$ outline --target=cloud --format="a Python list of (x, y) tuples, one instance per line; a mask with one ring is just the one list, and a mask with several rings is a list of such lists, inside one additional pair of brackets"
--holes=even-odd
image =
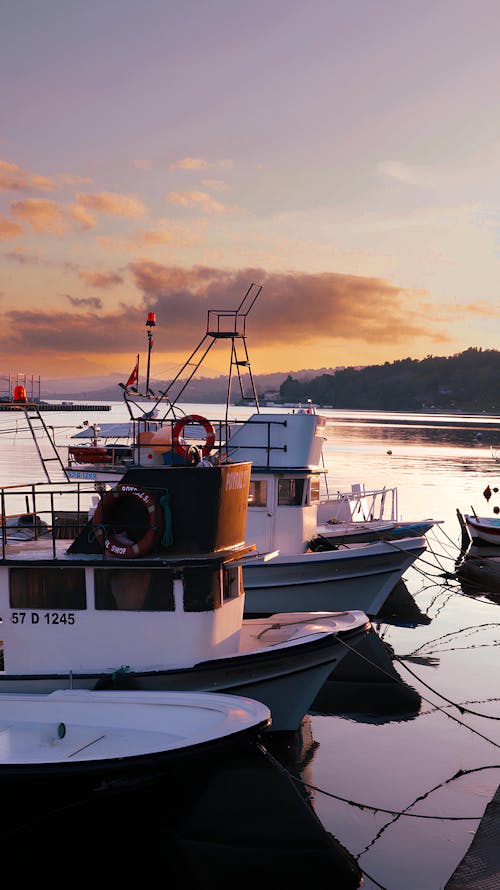
[(58, 178), (65, 184), (72, 185), (77, 184), (91, 184), (93, 181), (91, 177), (87, 177), (81, 176), (77, 174), (64, 173), (60, 174)]
[(81, 279), (87, 284), (93, 287), (101, 289), (109, 289), (118, 285), (123, 284), (123, 276), (115, 272), (109, 272), (85, 270), (81, 270), (78, 274)]
[(172, 204), (184, 207), (199, 207), (205, 212), (212, 212), (221, 213), (230, 212), (235, 209), (214, 200), (208, 193), (194, 190), (187, 192), (170, 192), (167, 196), (167, 201)]
[(16, 164), (5, 161), (0, 159), (0, 191), (49, 191), (57, 189), (56, 183), (50, 178), (23, 170)]
[(147, 208), (145, 204), (137, 198), (133, 196), (125, 194), (109, 192), (91, 193), (78, 193), (76, 197), (76, 208), (83, 208), (88, 211), (99, 212), (110, 215), (127, 218), (135, 218), (144, 216), (147, 212)]
[(189, 156), (175, 162), (170, 165), (170, 169), (197, 170), (201, 170), (211, 168), (231, 168), (234, 166), (234, 162), (230, 159), (224, 159), (213, 161), (209, 161), (202, 158), (189, 157)]
[(216, 179), (203, 179), (202, 183), (205, 187), (210, 189), (214, 191), (219, 191), (228, 190), (229, 186), (224, 181)]
[(160, 318), (167, 317), (176, 337), (176, 345), (181, 345), (178, 338), (182, 336), (182, 346), (193, 342), (193, 330), (202, 330), (207, 310), (214, 307), (237, 307), (252, 281), (263, 285), (263, 292), (252, 315), (252, 338), (257, 346), (268, 347), (289, 342), (292, 347), (332, 339), (364, 341), (370, 345), (374, 342), (390, 344), (403, 343), (410, 338), (424, 338), (439, 342), (448, 342), (447, 335), (433, 321), (432, 310), (424, 318), (420, 311), (420, 294), (411, 293), (382, 279), (334, 273), (313, 274), (299, 273), (268, 273), (261, 269), (249, 269), (237, 271), (198, 267), (188, 270), (147, 261), (129, 264), (132, 275), (148, 306), (156, 310)]
[(158, 219), (155, 227), (146, 229), (137, 233), (134, 239), (128, 242), (131, 249), (138, 248), (138, 249), (168, 244), (177, 247), (184, 247), (191, 246), (199, 242), (200, 238), (200, 224), (194, 229), (186, 226), (171, 222), (169, 219)]
[(18, 237), (24, 234), (23, 227), (9, 219), (0, 216), (0, 240), (7, 240)]
[(65, 227), (62, 213), (57, 203), (49, 199), (35, 198), (27, 198), (22, 201), (16, 202), (11, 202), (11, 211), (13, 215), (25, 222), (35, 231), (39, 233), (55, 232), (59, 234), (63, 232)]
[(83, 298), (72, 297), (70, 294), (64, 295), (71, 305), (78, 307), (87, 307), (91, 309), (99, 310), (102, 309), (103, 303), (101, 299), (97, 297)]
[(402, 161), (394, 160), (388, 160), (377, 163), (377, 168), (379, 173), (384, 176), (406, 184), (418, 186), (431, 186), (431, 176), (427, 170), (413, 166), (413, 167)]
[[(145, 311), (154, 311), (167, 330), (164, 351), (191, 352), (206, 330), (208, 309), (225, 311), (221, 321), (230, 327), (233, 323), (232, 311), (239, 307), (252, 281), (264, 287), (252, 310), (247, 326), (251, 346), (279, 352), (286, 343), (290, 358), (288, 366), (300, 366), (301, 349), (331, 344), (332, 366), (336, 364), (336, 349), (350, 342), (357, 347), (365, 343), (367, 352), (375, 343), (387, 347), (418, 341), (441, 344), (451, 342), (435, 317), (431, 301), (425, 313), (423, 307), (427, 294), (402, 289), (382, 279), (335, 273), (309, 274), (299, 272), (269, 273), (262, 269), (247, 268), (236, 271), (200, 265), (190, 269), (137, 259), (127, 267), (141, 296), (136, 306), (122, 305), (105, 313), (7, 310), (0, 331), (0, 349), (25, 354), (35, 343), (38, 352), (83, 353), (88, 357), (137, 351), (138, 331), (143, 330)], [(67, 296), (74, 308), (100, 309), (96, 302)]]
[(147, 170), (150, 169), (151, 165), (151, 161), (147, 159), (135, 159), (137, 160), (133, 160), (133, 166), (139, 169)]
[(74, 203), (70, 208), (69, 212), (72, 219), (83, 229), (87, 230), (95, 227), (97, 224), (96, 218), (83, 207)]

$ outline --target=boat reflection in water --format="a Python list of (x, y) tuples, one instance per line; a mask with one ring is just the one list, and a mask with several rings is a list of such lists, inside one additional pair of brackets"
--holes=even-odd
[(462, 555), (456, 566), (456, 576), (459, 581), (464, 594), (471, 597), (485, 598), (495, 603), (500, 603), (500, 547), (489, 545), (477, 545), (471, 544), (467, 551)]
[(419, 714), (422, 700), (418, 692), (404, 681), (394, 666), (392, 649), (373, 629), (365, 638), (362, 645), (356, 650), (352, 649), (345, 657), (336, 672), (331, 674), (317, 695), (310, 712), (325, 715), (344, 715), (359, 722), (380, 723), (413, 719)]
[(375, 627), (379, 628), (381, 624), (388, 624), (399, 627), (416, 628), (414, 627), (428, 625), (431, 623), (431, 619), (426, 613), (422, 612), (403, 579), (401, 579), (392, 590), (386, 601), (373, 620)]

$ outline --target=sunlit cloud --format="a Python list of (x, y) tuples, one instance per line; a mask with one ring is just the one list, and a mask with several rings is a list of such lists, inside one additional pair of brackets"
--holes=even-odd
[(149, 170), (151, 166), (151, 161), (147, 159), (136, 159), (134, 160), (133, 161), (133, 166), (138, 169), (147, 170)]
[(49, 191), (57, 189), (56, 183), (48, 177), (23, 170), (16, 164), (5, 161), (0, 159), (0, 191)]
[(92, 287), (103, 289), (109, 289), (122, 284), (124, 280), (121, 274), (114, 272), (109, 272), (85, 270), (82, 270), (78, 273), (81, 280)]
[(167, 220), (158, 220), (158, 225), (153, 228), (149, 228), (137, 233), (133, 241), (129, 242), (130, 246), (139, 248), (144, 247), (167, 244), (177, 247), (184, 247), (191, 246), (199, 242), (200, 236), (200, 226), (192, 228), (174, 223)]
[(236, 208), (231, 208), (213, 199), (208, 193), (195, 190), (187, 192), (170, 192), (167, 196), (167, 201), (174, 205), (185, 207), (197, 207), (206, 212), (224, 213), (233, 211)]
[(480, 316), (487, 318), (500, 318), (500, 306), (484, 301), (482, 301), (464, 304), (461, 308), (464, 313)]
[(9, 240), (20, 236), (24, 234), (22, 226), (9, 219), (0, 216), (0, 240)]
[(255, 281), (264, 285), (263, 297), (252, 321), (252, 331), (257, 345), (268, 347), (286, 342), (293, 346), (325, 339), (325, 331), (332, 338), (392, 344), (405, 342), (410, 336), (443, 343), (448, 341), (448, 337), (433, 320), (432, 315), (422, 317), (418, 300), (410, 301), (414, 295), (382, 279), (331, 273), (320, 274), (292, 273), (287, 274), (267, 273), (261, 269), (248, 269), (235, 272), (203, 267), (186, 270), (147, 261), (138, 261), (129, 266), (136, 284), (149, 306), (154, 299), (159, 314), (172, 320), (173, 327), (187, 345), (187, 334), (191, 339), (195, 317), (201, 325), (206, 311), (214, 305), (234, 307), (238, 305), (250, 282)]
[(97, 224), (96, 218), (85, 208), (77, 204), (73, 204), (69, 209), (69, 213), (72, 219), (77, 223), (80, 228), (87, 230), (94, 228)]
[(234, 162), (230, 159), (224, 159), (213, 161), (209, 161), (203, 158), (185, 157), (175, 162), (170, 165), (171, 169), (197, 170), (201, 170), (213, 167), (227, 168), (231, 168), (234, 166)]
[(146, 215), (147, 211), (147, 207), (142, 201), (135, 197), (130, 195), (110, 192), (90, 193), (78, 193), (76, 197), (76, 206), (92, 212), (99, 212), (110, 215), (127, 218), (136, 218)]
[(26, 223), (36, 232), (41, 233), (55, 232), (61, 234), (65, 229), (63, 215), (59, 206), (57, 203), (48, 199), (36, 198), (29, 198), (18, 202), (11, 202), (11, 210), (12, 214)]
[(38, 354), (48, 352), (83, 353), (88, 360), (137, 350), (137, 332), (144, 329), (144, 311), (155, 311), (168, 328), (168, 341), (163, 349), (181, 353), (192, 350), (206, 328), (208, 309), (237, 310), (252, 281), (264, 288), (253, 309), (247, 332), (251, 335), (252, 348), (265, 351), (274, 363), (278, 354), (289, 367), (314, 367), (310, 357), (328, 342), (333, 366), (338, 364), (338, 349), (346, 344), (363, 345), (367, 354), (374, 341), (392, 350), (398, 345), (404, 350), (407, 342), (423, 341), (427, 352), (430, 344), (449, 344), (448, 332), (435, 318), (431, 301), (426, 293), (406, 291), (382, 279), (340, 274), (270, 273), (258, 268), (247, 268), (236, 271), (199, 265), (190, 269), (144, 260), (134, 260), (127, 268), (140, 295), (134, 305), (118, 304), (103, 314), (101, 300), (65, 295), (75, 312), (17, 309), (4, 312), (0, 333), (0, 348), (24, 354), (36, 343)]

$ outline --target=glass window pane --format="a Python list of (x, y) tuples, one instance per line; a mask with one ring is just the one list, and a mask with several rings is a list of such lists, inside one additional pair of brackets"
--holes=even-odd
[(225, 601), (232, 599), (234, 599), (243, 594), (242, 571), (242, 567), (232, 566), (223, 570), (224, 587), (223, 596)]
[(173, 579), (173, 571), (169, 569), (121, 569), (110, 568), (94, 570), (95, 598), (95, 608), (101, 610), (126, 610), (161, 611), (174, 610)]
[(217, 566), (185, 567), (183, 571), (184, 589), (184, 611), (212, 611), (221, 606), (222, 599), (220, 569), (218, 564)]
[(289, 505), (294, 506), (301, 505), (303, 497), (305, 479), (303, 478), (295, 479), (297, 478), (289, 479), (283, 478), (278, 480), (278, 505), (283, 506)]
[(9, 584), (10, 604), (11, 608), (52, 609), (77, 610), (86, 608), (85, 572), (83, 568), (70, 568), (66, 567), (62, 570), (57, 568), (39, 566), (26, 568), (11, 568), (9, 574)]
[(249, 491), (248, 505), (254, 507), (265, 507), (267, 504), (267, 482), (264, 480), (260, 480), (252, 481), (251, 479)]

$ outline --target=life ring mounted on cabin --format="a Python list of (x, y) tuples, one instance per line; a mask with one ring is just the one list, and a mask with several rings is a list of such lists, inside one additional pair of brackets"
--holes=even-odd
[(215, 432), (210, 422), (202, 416), (193, 414), (194, 415), (188, 415), (177, 421), (174, 426), (173, 431), (172, 442), (175, 450), (181, 457), (186, 458), (189, 446), (185, 442), (181, 441), (182, 434), (186, 425), (199, 424), (204, 428), (206, 435), (205, 442), (201, 449), (202, 457), (207, 457), (210, 453), (215, 443)]
[(159, 540), (164, 528), (164, 515), (155, 494), (133, 484), (119, 484), (102, 496), (94, 513), (92, 521), (96, 538), (106, 551), (113, 556), (126, 559), (142, 557), (151, 552)]

